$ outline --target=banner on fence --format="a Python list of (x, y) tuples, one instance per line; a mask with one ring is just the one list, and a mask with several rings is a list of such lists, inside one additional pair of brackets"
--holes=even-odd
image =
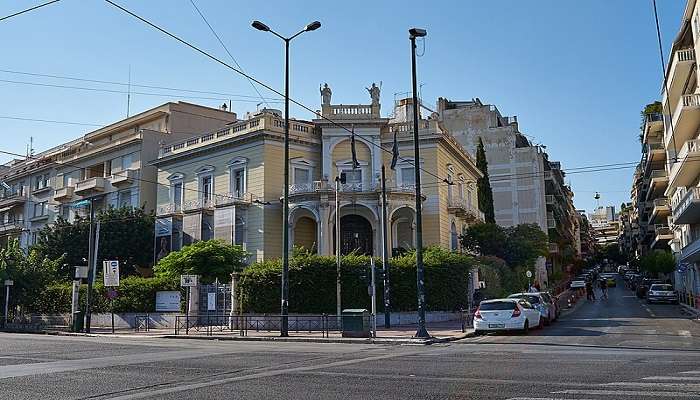
[(181, 295), (179, 291), (157, 291), (156, 294), (156, 312), (179, 312), (180, 310)]

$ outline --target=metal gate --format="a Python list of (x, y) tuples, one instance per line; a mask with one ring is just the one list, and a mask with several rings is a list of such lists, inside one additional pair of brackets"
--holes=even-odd
[[(231, 284), (219, 284), (215, 283), (210, 285), (201, 285), (199, 288), (199, 315), (200, 323), (207, 320), (207, 317), (212, 317), (218, 315), (228, 315), (231, 310)], [(210, 306), (214, 306), (212, 310)]]

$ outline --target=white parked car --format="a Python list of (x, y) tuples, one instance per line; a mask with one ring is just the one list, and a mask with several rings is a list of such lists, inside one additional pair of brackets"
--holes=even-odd
[(527, 332), (531, 328), (541, 327), (541, 316), (539, 311), (524, 299), (515, 299), (507, 298), (482, 301), (474, 315), (474, 326), (476, 335), (482, 334), (489, 331), (497, 331), (518, 330), (523, 332)]

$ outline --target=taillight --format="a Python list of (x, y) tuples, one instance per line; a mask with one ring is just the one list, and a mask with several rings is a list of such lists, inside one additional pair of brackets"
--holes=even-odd
[(511, 318), (515, 318), (520, 316), (521, 314), (521, 313), (520, 309), (516, 307), (513, 312)]
[(475, 312), (474, 317), (476, 319), (482, 319), (482, 317), (480, 313), (480, 311), (478, 308)]

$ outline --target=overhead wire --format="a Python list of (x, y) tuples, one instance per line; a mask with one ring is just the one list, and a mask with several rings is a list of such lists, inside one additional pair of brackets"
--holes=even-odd
[(3, 17), (0, 17), (0, 22), (11, 18), (43, 7), (59, 2), (61, 0), (53, 0), (46, 2), (14, 13)]

